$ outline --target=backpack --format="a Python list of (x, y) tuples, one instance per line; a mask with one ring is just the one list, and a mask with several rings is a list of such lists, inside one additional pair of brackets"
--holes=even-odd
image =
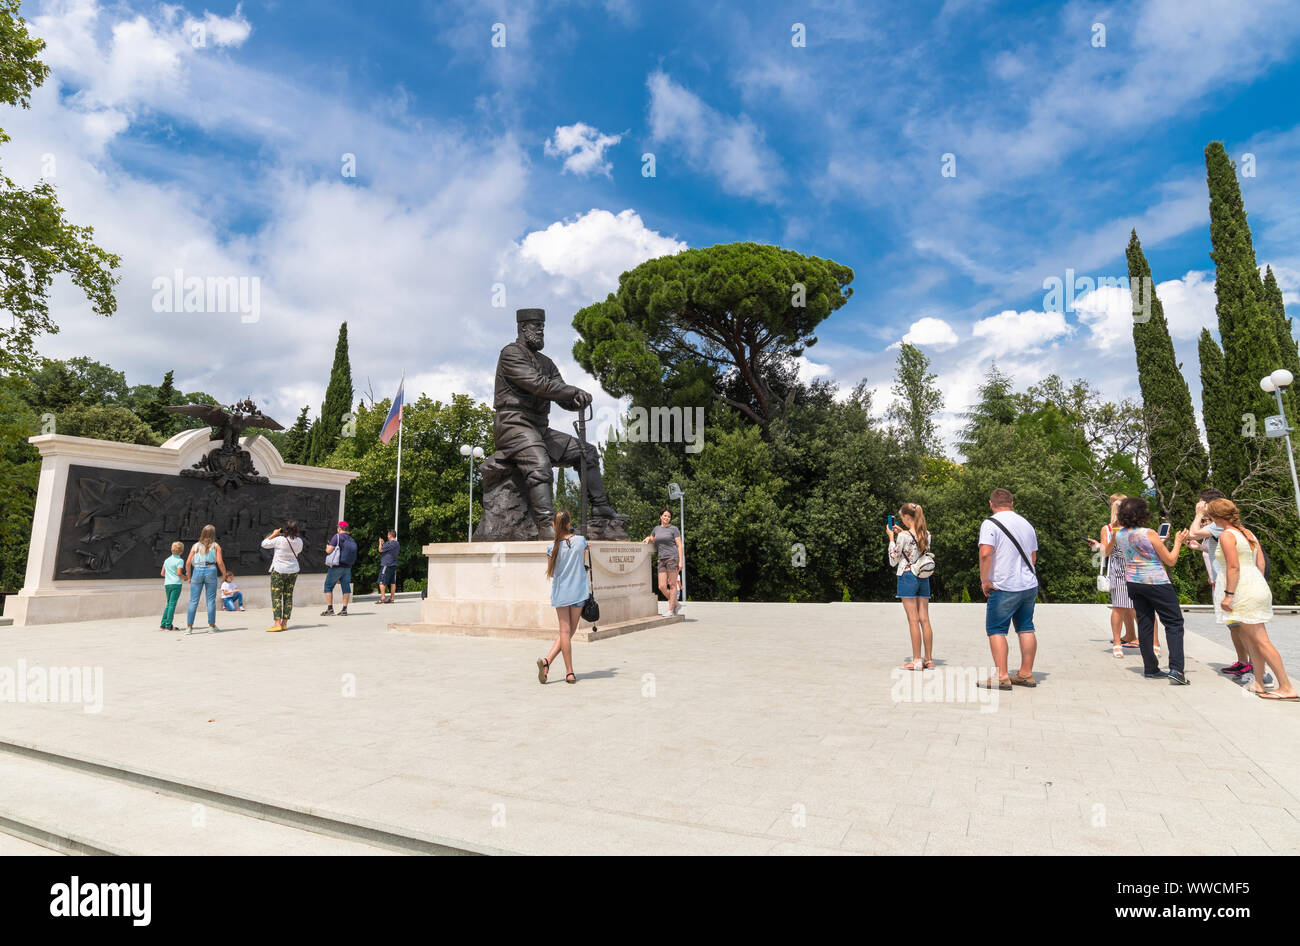
[[(936, 564), (932, 551), (927, 546), (927, 551), (919, 555), (915, 560), (908, 563), (908, 570), (918, 579), (927, 579), (934, 573)], [(914, 546), (919, 550), (919, 545), (913, 537)]]

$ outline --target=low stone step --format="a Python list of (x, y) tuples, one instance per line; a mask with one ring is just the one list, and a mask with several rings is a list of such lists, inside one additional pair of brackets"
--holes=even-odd
[[(97, 855), (353, 855), (473, 853), (414, 838), (234, 796), (9, 743), (0, 743), (0, 761), (5, 775), (0, 780), (0, 833), (9, 845), (25, 843), (59, 853)], [(24, 853), (2, 847), (0, 853)]]

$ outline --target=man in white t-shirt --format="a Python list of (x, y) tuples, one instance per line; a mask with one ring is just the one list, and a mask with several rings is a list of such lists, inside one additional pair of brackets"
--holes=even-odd
[[(988, 500), (993, 515), (981, 525), (979, 536), (979, 560), (982, 589), (987, 599), (986, 614), (986, 630), (997, 671), (997, 681), (979, 681), (977, 685), (986, 688), (1008, 690), (1014, 685), (1036, 687), (1032, 671), (1036, 652), (1036, 639), (1033, 617), (1038, 588), (1036, 565), (1038, 545), (1035, 530), (1028, 521), (1013, 511), (1014, 499), (1008, 490), (1000, 488), (992, 491)], [(1008, 675), (1008, 629), (1013, 623), (1017, 633), (1021, 658), (1019, 673)]]

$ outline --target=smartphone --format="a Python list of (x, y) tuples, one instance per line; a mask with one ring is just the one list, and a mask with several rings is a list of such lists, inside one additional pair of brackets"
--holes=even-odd
[(1171, 525), (1169, 522), (1165, 522), (1160, 525), (1158, 532), (1159, 537), (1163, 539), (1168, 537), (1171, 530)]
[(889, 515), (888, 517), (887, 528), (892, 529), (895, 525), (895, 515)]

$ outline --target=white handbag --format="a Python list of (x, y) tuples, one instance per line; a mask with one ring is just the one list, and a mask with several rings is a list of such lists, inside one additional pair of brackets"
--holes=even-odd
[(1108, 559), (1099, 551), (1100, 563), (1099, 572), (1096, 578), (1096, 587), (1099, 592), (1108, 593), (1110, 589), (1109, 579), (1107, 575), (1107, 563)]

